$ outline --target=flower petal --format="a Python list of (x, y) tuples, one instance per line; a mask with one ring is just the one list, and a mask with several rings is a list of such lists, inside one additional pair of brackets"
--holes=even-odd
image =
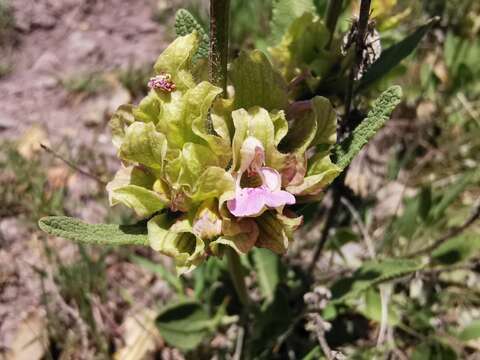
[(272, 191), (276, 191), (280, 190), (281, 186), (281, 177), (279, 173), (274, 169), (266, 167), (263, 167), (259, 169), (260, 176), (261, 176), (263, 181), (263, 185), (269, 190)]
[(296, 201), (294, 196), (288, 192), (287, 191), (279, 190), (280, 191), (269, 192), (264, 195), (265, 196), (264, 201), (265, 201), (265, 205), (271, 208), (275, 208), (282, 207), (285, 205), (291, 205), (295, 204)]
[(261, 214), (265, 208), (265, 197), (268, 192), (268, 190), (262, 187), (257, 188), (251, 188), (237, 189), (236, 195), (234, 199), (228, 201), (227, 206), (229, 210), (234, 216), (239, 217), (257, 216)]

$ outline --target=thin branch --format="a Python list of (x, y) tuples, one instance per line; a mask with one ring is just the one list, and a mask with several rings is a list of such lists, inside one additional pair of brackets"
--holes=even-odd
[(314, 254), (307, 270), (308, 273), (312, 273), (314, 269), (316, 264), (322, 253), (324, 247), (329, 236), (331, 228), (333, 227), (338, 210), (340, 202), (340, 192), (338, 188), (334, 184), (332, 187), (332, 191), (333, 197), (332, 204), (328, 212), (324, 227), (323, 227), (319, 242), (317, 244)]
[(480, 199), (474, 207), (470, 216), (461, 226), (455, 227), (451, 229), (443, 236), (438, 239), (432, 244), (424, 248), (406, 255), (403, 257), (410, 258), (415, 257), (421, 255), (425, 255), (430, 253), (441, 245), (448, 240), (462, 233), (475, 223), (476, 221), (480, 219)]
[(54, 150), (43, 144), (40, 144), (41, 148), (54, 157), (60, 160), (77, 172), (96, 181), (102, 185), (104, 186), (107, 184), (103, 180), (96, 176), (82, 169), (56, 152)]
[(371, 259), (374, 259), (376, 256), (372, 238), (370, 236), (362, 220), (360, 215), (351, 202), (346, 199), (347, 198), (342, 197), (341, 202), (349, 211), (357, 224), (361, 233)]

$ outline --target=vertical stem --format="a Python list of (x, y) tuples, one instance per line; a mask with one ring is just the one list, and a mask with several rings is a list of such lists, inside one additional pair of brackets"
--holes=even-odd
[(355, 79), (355, 75), (358, 71), (362, 61), (363, 55), (363, 50), (365, 39), (365, 35), (367, 30), (370, 11), (371, 0), (362, 0), (361, 2), (359, 15), (358, 26), (358, 30), (356, 39), (355, 56), (354, 63), (351, 70), (350, 74), (349, 83), (347, 87), (347, 92), (345, 102), (345, 116), (344, 123), (347, 121), (350, 113), (352, 100), (353, 100), (354, 91), (353, 91)]
[(342, 5), (343, 1), (341, 0), (329, 0), (326, 12), (326, 26), (330, 33), (328, 42), (326, 48), (327, 50), (330, 49), (333, 40), (337, 22), (342, 9)]
[(223, 97), (227, 97), (227, 70), (229, 46), (229, 16), (230, 0), (210, 0), (210, 40), (209, 63), (209, 73), (210, 81), (223, 89)]
[(243, 268), (241, 264), (239, 256), (233, 248), (227, 246), (226, 251), (228, 266), (231, 278), (240, 301), (244, 306), (248, 306), (249, 302), (248, 292), (246, 288), (245, 279)]

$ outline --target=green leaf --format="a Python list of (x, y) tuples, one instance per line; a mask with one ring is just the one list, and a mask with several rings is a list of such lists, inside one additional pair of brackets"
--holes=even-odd
[(443, 195), (440, 201), (432, 209), (430, 214), (433, 221), (437, 220), (442, 218), (445, 212), (450, 205), (458, 199), (458, 198), (464, 191), (478, 176), (476, 173), (468, 172), (470, 173), (463, 174), (455, 183), (451, 185), (448, 189)]
[(423, 343), (417, 346), (414, 350), (411, 356), (411, 360), (455, 360), (458, 358), (454, 350), (447, 345), (437, 341), (433, 341), (429, 343)]
[(474, 320), (468, 325), (458, 334), (458, 338), (464, 341), (476, 340), (476, 339), (480, 338), (480, 320)]
[[(368, 318), (379, 323), (382, 321), (382, 313), (381, 298), (377, 289), (369, 288), (365, 293), (365, 306), (362, 310), (362, 314)], [(390, 303), (388, 307), (388, 323), (390, 326), (394, 326), (398, 325), (400, 321), (400, 317), (394, 303)]]
[(274, 42), (280, 40), (286, 30), (295, 19), (307, 12), (315, 13), (315, 8), (313, 0), (275, 0), (273, 4), (271, 26), (271, 31)]
[(204, 28), (200, 25), (192, 14), (188, 10), (184, 9), (180, 9), (176, 12), (175, 21), (175, 29), (177, 36), (184, 36), (189, 34), (195, 31), (198, 33), (200, 41), (198, 50), (193, 59), (202, 58), (207, 58), (209, 51), (209, 37)]
[(392, 86), (377, 98), (367, 116), (358, 127), (354, 130), (352, 134), (334, 148), (337, 160), (336, 165), (343, 169), (347, 167), (353, 159), (368, 142), (386, 122), (397, 105), (400, 103), (402, 95), (402, 89), (398, 86)]
[(262, 294), (268, 303), (273, 300), (276, 289), (280, 281), (280, 260), (278, 255), (267, 249), (255, 248), (253, 252), (253, 256), (259, 284)]
[(344, 278), (334, 283), (331, 289), (332, 293), (332, 301), (339, 302), (352, 298), (357, 297), (364, 291), (375, 285), (402, 277), (420, 270), (424, 266), (420, 260), (400, 259), (386, 259), (380, 262), (372, 261), (366, 262), (350, 277)]
[(196, 348), (209, 333), (212, 327), (212, 322), (204, 309), (200, 303), (193, 301), (183, 301), (165, 308), (156, 318), (156, 325), (161, 335), (167, 343), (184, 351)]
[(88, 224), (78, 219), (61, 216), (52, 216), (50, 217), (45, 217), (39, 220), (39, 225), (40, 229), (49, 234), (71, 240), (87, 244), (104, 245), (141, 245), (148, 246), (148, 241), (147, 230), (145, 225), (127, 225), (105, 224)]
[(179, 277), (174, 275), (163, 266), (161, 264), (155, 263), (141, 256), (131, 255), (130, 257), (133, 262), (150, 271), (158, 275), (175, 289), (179, 295), (183, 295), (184, 291), (183, 284)]
[(288, 104), (287, 89), (287, 84), (278, 71), (275, 70), (265, 54), (259, 50), (255, 50), (250, 52), (244, 52), (233, 62), (230, 74), (235, 91), (234, 108), (236, 109), (243, 108), (247, 110), (254, 106), (262, 107), (269, 111), (276, 110), (282, 110), (286, 108)]
[(357, 88), (359, 92), (364, 89), (388, 73), (395, 67), (405, 58), (414, 51), (422, 39), (438, 20), (438, 18), (434, 18), (420, 27), (414, 32), (398, 43), (383, 51), (377, 61), (375, 61), (362, 78)]
[(472, 234), (463, 234), (448, 240), (442, 244), (431, 253), (432, 259), (435, 263), (438, 263), (448, 265), (454, 264), (468, 259), (477, 254), (480, 249), (480, 235), (471, 233)]

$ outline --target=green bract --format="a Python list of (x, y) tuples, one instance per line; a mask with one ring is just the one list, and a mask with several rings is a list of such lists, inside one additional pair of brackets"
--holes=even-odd
[(283, 76), (289, 81), (306, 70), (312, 71), (314, 76), (321, 78), (328, 73), (330, 69), (337, 61), (340, 54), (338, 43), (333, 44), (335, 51), (331, 51), (325, 50), (329, 40), (329, 32), (321, 19), (308, 12), (307, 12), (295, 19), (291, 24), (278, 45), (269, 49), (272, 56), (279, 67)]

